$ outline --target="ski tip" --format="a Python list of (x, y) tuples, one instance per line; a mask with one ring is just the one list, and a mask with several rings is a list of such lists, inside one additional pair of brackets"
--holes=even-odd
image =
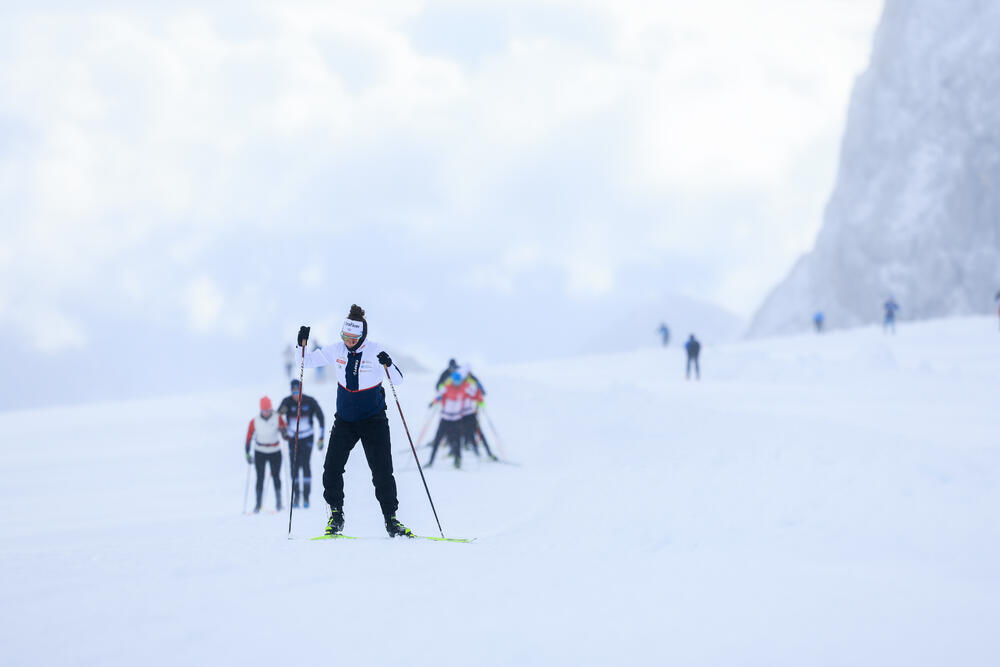
[(340, 534), (336, 534), (334, 535), (322, 535), (311, 538), (312, 541), (320, 540), (343, 539), (360, 539), (356, 537)]

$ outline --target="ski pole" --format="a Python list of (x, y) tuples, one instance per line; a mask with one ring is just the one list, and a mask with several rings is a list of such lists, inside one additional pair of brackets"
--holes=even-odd
[(289, 494), (289, 510), (288, 539), (291, 539), (293, 506), (294, 482), (293, 477), (295, 473), (294, 469), (297, 456), (297, 445), (298, 441), (301, 412), (302, 397), (304, 392), (304, 384), (303, 386), (304, 374), (305, 346), (303, 345), (300, 365), (299, 394), (297, 405), (296, 429), (295, 434), (293, 453), (290, 457), (290, 464), (289, 469), (290, 475)]
[(387, 365), (383, 365), (384, 370), (392, 391), (409, 443), (431, 507), (442, 539), (445, 537), (425, 478), (420, 464), (419, 459), (406, 423), (391, 376)]
[(252, 465), (248, 460), (247, 467), (247, 472), (244, 497), (243, 514), (247, 514), (247, 507), (248, 497), (249, 485), (251, 474), (251, 469)]

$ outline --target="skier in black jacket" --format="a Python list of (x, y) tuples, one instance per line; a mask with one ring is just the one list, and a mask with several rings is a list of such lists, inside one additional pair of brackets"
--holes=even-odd
[(325, 431), (325, 423), (324, 414), (318, 403), (313, 397), (303, 394), (301, 398), (301, 415), (298, 427), (298, 437), (297, 446), (295, 440), (296, 418), (298, 414), (298, 403), (301, 384), (298, 379), (293, 379), (290, 384), (291, 395), (284, 398), (278, 407), (278, 413), (283, 416), (288, 430), (287, 437), (291, 467), (292, 499), (292, 508), (298, 508), (300, 499), (299, 470), (302, 472), (302, 506), (308, 508), (310, 503), (311, 481), (311, 456), (314, 437), (313, 418), (317, 421), (319, 426), (318, 449), (323, 450), (323, 435)]
[(685, 349), (687, 353), (686, 379), (690, 379), (691, 368), (694, 367), (696, 379), (700, 379), (699, 357), (701, 346), (700, 342), (695, 337), (692, 333), (685, 344)]

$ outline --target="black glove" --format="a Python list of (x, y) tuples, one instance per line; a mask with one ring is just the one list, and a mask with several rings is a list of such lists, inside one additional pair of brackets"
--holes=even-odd
[(253, 459), (250, 453), (248, 452), (246, 452), (246, 457), (248, 465), (253, 463)]
[(384, 366), (392, 366), (392, 361), (389, 355), (385, 351), (381, 351), (377, 356), (378, 362)]
[(310, 331), (310, 327), (305, 326), (301, 326), (298, 333), (298, 345), (301, 347), (305, 347), (308, 341)]

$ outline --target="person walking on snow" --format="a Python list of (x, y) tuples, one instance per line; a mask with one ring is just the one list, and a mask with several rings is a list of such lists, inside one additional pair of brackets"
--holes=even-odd
[[(275, 491), (277, 512), (282, 510), (281, 497), (280, 471), (282, 460), (280, 441), (285, 433), (286, 425), (281, 415), (274, 415), (270, 398), (265, 396), (260, 399), (260, 413), (250, 421), (245, 444), (245, 453), (248, 463), (256, 463), (256, 501), (254, 513), (260, 513), (265, 471), (265, 467), (269, 465)], [(254, 440), (254, 457), (250, 453), (250, 441)]]
[(891, 295), (888, 300), (883, 304), (884, 314), (883, 331), (890, 330), (895, 335), (895, 327), (896, 313), (900, 308)]
[[(397, 489), (393, 471), (389, 425), (386, 413), (385, 391), (381, 383), (386, 373), (391, 373), (396, 384), (403, 382), (402, 374), (381, 345), (368, 339), (368, 328), (364, 310), (354, 304), (343, 324), (340, 343), (315, 349), (305, 355), (305, 367), (318, 368), (331, 364), (335, 365), (338, 383), (335, 415), (323, 471), (324, 497), (331, 509), (325, 535), (341, 534), (344, 526), (344, 471), (349, 454), (360, 439), (371, 472), (375, 493), (383, 514), (386, 530), (390, 537), (401, 536), (414, 537), (413, 533), (398, 520), (396, 513), (398, 508)], [(307, 345), (310, 327), (302, 326), (298, 335), (299, 353)]]
[(824, 322), (824, 316), (821, 311), (817, 311), (813, 317), (813, 322), (817, 333), (822, 333)]
[(661, 323), (658, 332), (660, 333), (662, 342), (662, 346), (667, 346), (669, 342), (670, 334), (669, 329), (665, 323)]
[(318, 403), (313, 397), (302, 394), (301, 399), (301, 415), (299, 419), (297, 445), (295, 440), (296, 418), (298, 414), (298, 404), (301, 385), (299, 379), (293, 379), (290, 384), (291, 395), (285, 397), (279, 405), (278, 414), (283, 417), (288, 426), (287, 438), (289, 445), (289, 450), (292, 492), (292, 508), (298, 508), (300, 501), (299, 472), (302, 472), (302, 506), (309, 508), (311, 487), (311, 456), (314, 437), (313, 424), (314, 417), (319, 426), (318, 449), (323, 452), (325, 425), (324, 414)]
[(699, 357), (701, 345), (692, 332), (685, 344), (685, 348), (687, 355), (686, 379), (690, 379), (692, 364), (695, 371), (696, 380), (700, 380)]

